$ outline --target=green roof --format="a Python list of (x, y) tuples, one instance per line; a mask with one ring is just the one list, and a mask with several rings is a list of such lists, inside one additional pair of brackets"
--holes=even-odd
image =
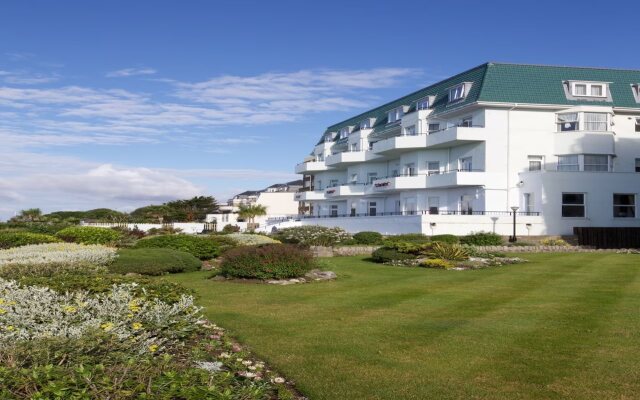
[[(430, 95), (436, 97), (430, 106), (435, 114), (456, 109), (480, 101), (489, 102), (560, 105), (604, 105), (617, 107), (640, 108), (633, 95), (631, 85), (640, 83), (640, 70), (628, 70), (597, 68), (495, 63), (486, 63), (385, 104), (328, 127), (325, 133), (339, 131), (342, 127), (357, 125), (366, 118), (377, 118), (373, 129), (383, 129), (387, 122), (387, 112), (395, 107), (410, 106), (410, 111), (415, 110), (415, 102)], [(608, 102), (596, 102), (587, 99), (577, 100), (568, 99), (565, 94), (563, 82), (572, 80), (587, 81), (608, 82), (612, 100)], [(463, 100), (448, 105), (448, 89), (464, 82), (472, 83), (471, 88)]]

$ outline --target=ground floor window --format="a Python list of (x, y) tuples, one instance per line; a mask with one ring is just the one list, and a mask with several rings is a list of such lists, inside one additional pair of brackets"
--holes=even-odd
[(635, 218), (635, 194), (613, 194), (613, 216), (616, 218)]
[(526, 213), (530, 213), (535, 211), (534, 208), (535, 207), (534, 200), (534, 194), (532, 193), (524, 193), (524, 210)]
[(466, 214), (470, 215), (473, 214), (473, 208), (472, 204), (473, 198), (471, 195), (462, 195), (460, 199), (460, 210), (461, 214)]
[(370, 201), (369, 204), (369, 215), (372, 216), (376, 216), (377, 214), (377, 202), (373, 201)]
[(330, 210), (330, 216), (333, 217), (337, 217), (338, 215), (338, 205), (331, 205)]
[(429, 196), (428, 201), (429, 214), (439, 214), (439, 197), (430, 197)]
[(586, 214), (585, 209), (585, 193), (562, 193), (562, 217), (579, 218), (584, 218)]
[(640, 172), (640, 158), (636, 158), (635, 161), (635, 172)]
[(558, 156), (558, 160), (557, 171), (580, 171), (579, 164), (579, 160), (578, 155), (564, 155)]

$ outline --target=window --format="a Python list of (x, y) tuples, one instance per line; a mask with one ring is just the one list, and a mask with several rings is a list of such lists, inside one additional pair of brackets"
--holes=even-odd
[(449, 97), (448, 99), (449, 103), (457, 101), (463, 99), (465, 95), (465, 88), (464, 84), (459, 84), (449, 90)]
[(526, 213), (530, 213), (534, 212), (534, 194), (532, 193), (524, 193), (524, 210)]
[(330, 210), (330, 216), (333, 217), (337, 217), (338, 215), (338, 205), (331, 205)]
[(428, 197), (428, 204), (429, 214), (439, 214), (439, 197)]
[(325, 135), (324, 140), (325, 142), (329, 142), (332, 141), (333, 137), (333, 133), (330, 132)]
[(428, 175), (430, 175), (439, 174), (440, 170), (440, 166), (439, 161), (428, 161), (427, 164), (427, 169)]
[(351, 204), (350, 212), (350, 216), (354, 217), (355, 216), (356, 216), (357, 207), (357, 203), (353, 202)]
[(350, 150), (353, 152), (357, 152), (358, 150), (358, 144), (356, 143), (351, 143), (350, 146)]
[(609, 155), (584, 155), (584, 171), (600, 171), (605, 172), (609, 171)]
[(357, 184), (358, 180), (358, 174), (352, 174), (351, 176), (350, 183), (353, 184)]
[(368, 148), (370, 149), (368, 150), (372, 150), (373, 148), (374, 142), (370, 141), (369, 144)]
[(635, 132), (640, 132), (640, 118), (636, 118), (635, 121)]
[(360, 129), (362, 130), (366, 129), (370, 129), (371, 127), (371, 123), (370, 119), (367, 119), (360, 122)]
[(404, 135), (411, 136), (416, 135), (416, 132), (415, 125), (413, 125), (404, 128)]
[(391, 171), (391, 176), (396, 177), (400, 176), (399, 175), (398, 171), (399, 170), (395, 169)]
[(462, 171), (472, 171), (472, 158), (470, 157), (466, 157), (464, 158), (460, 158), (459, 161), (459, 170)]
[(473, 196), (471, 195), (462, 195), (460, 198), (460, 210), (461, 214), (472, 215), (473, 213), (473, 205), (472, 207)]
[(375, 172), (371, 172), (367, 174), (367, 182), (368, 184), (372, 184), (375, 179), (376, 181), (377, 177), (377, 173)]
[(370, 201), (368, 205), (369, 211), (369, 215), (372, 216), (376, 216), (377, 212), (377, 203), (374, 201)]
[(415, 163), (409, 163), (407, 164), (405, 164), (404, 171), (405, 169), (404, 174), (407, 176), (412, 176), (416, 175)]
[(542, 170), (543, 158), (542, 156), (530, 156), (528, 157), (529, 165), (529, 171), (538, 171)]
[(636, 158), (635, 161), (635, 172), (640, 172), (640, 158)]
[(569, 131), (575, 131), (579, 129), (578, 118), (578, 113), (566, 113), (564, 114), (558, 114), (557, 118), (558, 132)]
[(602, 83), (576, 82), (572, 82), (572, 92), (573, 96), (586, 97), (606, 97), (606, 84)]
[(613, 194), (613, 214), (614, 218), (635, 218), (635, 194)]
[(317, 190), (323, 190), (322, 181), (323, 180), (318, 179), (316, 183), (316, 186)]
[(339, 133), (339, 138), (342, 139), (348, 137), (349, 133), (349, 128), (347, 127), (343, 128), (342, 128)]
[(463, 119), (460, 125), (462, 127), (472, 127), (473, 125), (472, 119), (471, 117), (467, 117)]
[(331, 179), (329, 182), (329, 187), (333, 187), (338, 186), (338, 180), (336, 179)]
[(322, 152), (317, 154), (316, 159), (319, 163), (320, 162), (324, 161), (324, 152), (323, 154)]
[(428, 126), (428, 130), (431, 134), (431, 132), (439, 131), (440, 129), (440, 123), (429, 123)]
[(429, 108), (429, 99), (427, 98), (423, 98), (425, 99), (418, 100), (416, 106), (417, 110), (425, 110)]
[(579, 159), (578, 155), (564, 155), (562, 156), (558, 156), (558, 160), (557, 171), (580, 171), (579, 164)]
[(562, 193), (562, 217), (575, 218), (584, 218), (586, 214), (585, 211), (585, 193)]
[(594, 113), (584, 112), (584, 129), (591, 131), (607, 131), (607, 113)]
[(388, 123), (393, 123), (399, 121), (402, 117), (403, 113), (403, 109), (402, 107), (398, 107), (398, 108), (392, 110), (388, 112)]

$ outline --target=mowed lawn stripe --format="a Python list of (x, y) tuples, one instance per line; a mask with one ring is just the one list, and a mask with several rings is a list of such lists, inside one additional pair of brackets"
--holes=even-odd
[(197, 290), (210, 318), (225, 327), (288, 376), (295, 379), (300, 389), (312, 399), (440, 399), (479, 398), (488, 399), (517, 398), (631, 398), (639, 391), (638, 368), (632, 360), (639, 359), (638, 255), (592, 254), (553, 254), (525, 255), (532, 263), (474, 271), (447, 271), (381, 266), (355, 258), (335, 258), (324, 261), (340, 276), (336, 282), (283, 287), (206, 281), (203, 273), (174, 275), (170, 277)]

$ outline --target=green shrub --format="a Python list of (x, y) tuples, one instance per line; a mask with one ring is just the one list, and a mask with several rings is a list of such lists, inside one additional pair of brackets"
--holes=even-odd
[(221, 233), (225, 234), (234, 233), (240, 232), (241, 228), (239, 227), (241, 226), (228, 224), (224, 226), (221, 232)]
[(448, 260), (440, 259), (426, 259), (428, 260), (424, 260), (418, 265), (425, 268), (446, 269), (451, 269), (455, 267), (455, 265), (449, 261)]
[(457, 244), (460, 242), (459, 237), (451, 234), (442, 234), (440, 235), (434, 235), (430, 237), (431, 241), (433, 242), (437, 242), (453, 244)]
[(385, 244), (390, 243), (394, 243), (401, 242), (419, 244), (425, 244), (431, 241), (429, 237), (420, 233), (413, 234), (404, 234), (389, 236), (385, 238), (384, 242)]
[(0, 249), (5, 249), (34, 244), (51, 243), (62, 242), (57, 237), (45, 234), (26, 232), (8, 232), (2, 231), (0, 234)]
[(341, 228), (335, 227), (330, 228), (319, 226), (302, 226), (300, 227), (286, 228), (281, 230), (275, 234), (275, 238), (284, 243), (301, 244), (311, 246), (333, 246), (351, 238), (351, 236)]
[(28, 223), (25, 228), (30, 232), (54, 235), (61, 230), (73, 225), (69, 223), (62, 222), (58, 223)]
[(227, 277), (261, 279), (284, 279), (300, 277), (315, 267), (316, 265), (312, 255), (307, 249), (298, 246), (285, 244), (268, 244), (266, 245), (241, 247), (227, 251), (221, 263), (221, 274)]
[(220, 238), (225, 239), (229, 239), (233, 243), (238, 246), (245, 246), (260, 245), (267, 244), (280, 243), (280, 242), (267, 236), (256, 234), (232, 233), (224, 236), (220, 236)]
[(165, 248), (183, 251), (187, 252), (202, 260), (214, 258), (220, 255), (222, 247), (209, 237), (203, 236), (195, 236), (179, 234), (177, 235), (166, 235), (147, 237), (142, 239), (137, 242), (134, 248)]
[(178, 302), (182, 295), (194, 295), (193, 291), (175, 283), (162, 279), (152, 278), (137, 276), (127, 276), (116, 274), (101, 273), (92, 275), (82, 274), (64, 274), (45, 277), (24, 276), (17, 278), (17, 282), (26, 286), (38, 286), (47, 287), (59, 293), (85, 291), (91, 294), (106, 293), (112, 290), (113, 285), (131, 284), (134, 283), (137, 285), (133, 289), (137, 297), (145, 297), (151, 299), (157, 299), (172, 304)]
[(372, 254), (371, 258), (374, 262), (387, 264), (392, 263), (401, 263), (413, 260), (417, 260), (418, 256), (414, 254), (402, 252), (394, 248), (390, 248), (385, 246), (374, 251)]
[(469, 245), (482, 246), (489, 246), (502, 245), (503, 242), (501, 236), (495, 233), (489, 232), (481, 232), (470, 233), (472, 234), (465, 236), (460, 239), (460, 243)]
[(436, 242), (433, 245), (428, 254), (432, 258), (458, 261), (467, 260), (469, 257), (469, 255), (464, 248), (458, 245), (445, 243)]
[(359, 232), (353, 235), (353, 239), (355, 240), (357, 244), (372, 245), (381, 244), (383, 240), (383, 236), (380, 233), (371, 231), (362, 231), (364, 232)]
[(177, 250), (160, 248), (142, 248), (140, 249), (123, 249), (119, 250), (117, 259), (108, 267), (109, 271), (122, 274), (131, 273), (135, 273), (145, 275), (160, 275), (168, 273), (190, 272), (200, 270), (202, 262), (200, 260), (189, 253)]
[(122, 233), (111, 229), (88, 226), (71, 226), (56, 233), (57, 237), (67, 242), (71, 242), (83, 244), (103, 244), (105, 245), (114, 244), (123, 237)]
[(541, 245), (546, 246), (558, 246), (567, 247), (571, 245), (563, 239), (557, 239), (550, 238), (546, 239), (543, 239), (540, 243)]

